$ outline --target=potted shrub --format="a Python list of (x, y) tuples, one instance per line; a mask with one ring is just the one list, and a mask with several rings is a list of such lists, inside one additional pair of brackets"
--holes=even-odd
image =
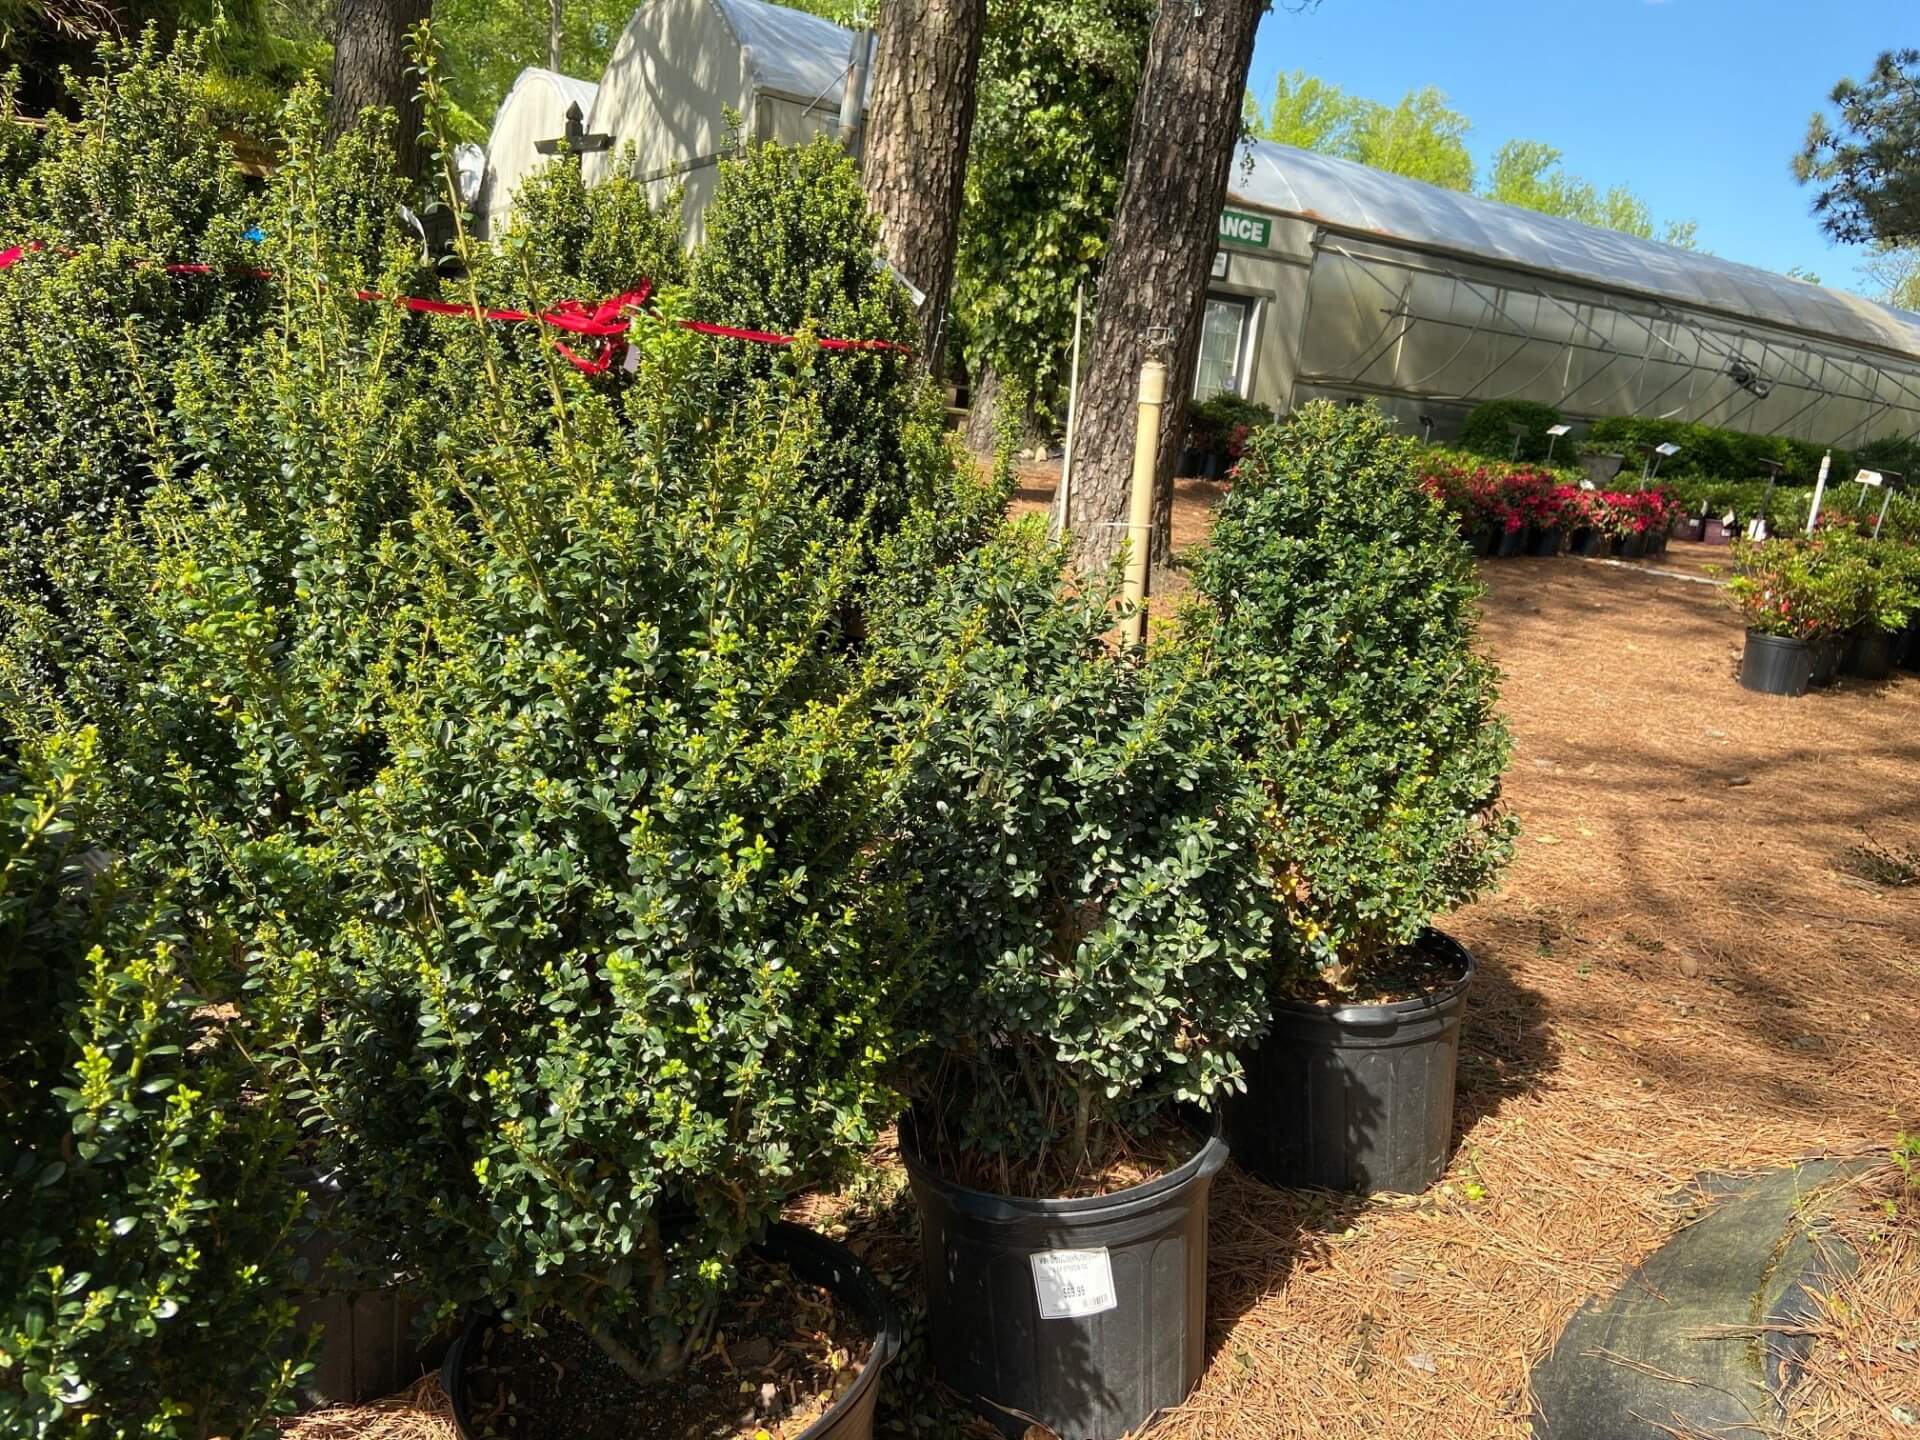
[[(326, 234), (292, 213), (272, 255), (288, 275), (286, 319), (225, 369), (211, 347), (192, 361), (226, 383), (185, 388), (181, 423), (214, 463), (183, 470), (158, 495), (156, 614), (170, 639), (155, 683), (202, 706), (195, 722), (222, 733), (234, 803), (204, 838), (266, 902), (251, 944), (258, 984), (304, 1027), (282, 1062), (307, 1100), (313, 1160), (341, 1179), (336, 1221), (401, 1260), (446, 1321), (472, 1316), (446, 1372), (462, 1428), (574, 1435), (606, 1422), (671, 1437), (739, 1422), (845, 1437), (869, 1434), (879, 1375), (898, 1339), (881, 1294), (846, 1250), (776, 1223), (795, 1191), (842, 1174), (896, 1112), (903, 1012), (922, 972), (899, 888), (882, 874), (904, 762), (875, 731), (875, 671), (856, 635), (881, 529), (936, 494), (946, 450), (924, 439), (901, 366), (843, 370), (803, 340), (776, 364), (716, 379), (713, 342), (665, 323), (635, 327), (632, 369), (592, 379), (559, 362), (553, 334), (437, 318), (430, 352), (403, 343), (422, 323), (328, 282)], [(742, 162), (760, 194), (786, 180), (810, 193), (792, 204), (864, 259), (834, 269), (859, 288), (894, 284), (872, 266), (872, 229), (844, 225), (858, 175), (815, 152)], [(878, 338), (904, 339), (908, 307), (874, 294), (846, 302), (900, 324)], [(849, 501), (886, 454), (885, 493)], [(496, 280), (488, 255), (467, 254), (474, 285)], [(794, 254), (821, 254), (811, 232), (789, 236)]]
[(1741, 686), (1762, 693), (1789, 696), (1803, 695), (1811, 682), (1815, 660), (1813, 641), (1820, 633), (1820, 622), (1812, 598), (1803, 546), (1793, 540), (1740, 541), (1734, 545), (1732, 559), (1733, 575), (1726, 593), (1745, 621), (1746, 641), (1739, 672)]
[(1273, 422), (1272, 411), (1255, 402), (1227, 392), (1190, 406), (1188, 414), (1188, 432), (1186, 448), (1198, 463), (1195, 467), (1202, 478), (1217, 480), (1237, 462), (1250, 433)]
[(1912, 548), (1889, 541), (1867, 542), (1864, 615), (1849, 635), (1841, 666), (1846, 673), (1873, 680), (1885, 679), (1895, 664), (1895, 645), (1920, 603), (1920, 573)]
[(894, 729), (920, 758), (893, 855), (911, 895), (914, 927), (937, 952), (919, 1024), (931, 1037), (900, 1132), (920, 1217), (931, 1351), (939, 1376), (1013, 1434), (1034, 1423), (1070, 1440), (1117, 1440), (1184, 1398), (1205, 1367), (1206, 1195), (1227, 1151), (1204, 1111), (1185, 1124), (1178, 1106), (1208, 1107), (1239, 1075), (1232, 1054), (1265, 1026), (1261, 969), (1271, 944), (1271, 908), (1255, 888), (1258, 795), (1219, 736), (1223, 722), (1193, 653), (1113, 654), (1103, 640), (1113, 622), (1111, 578), (1074, 588), (1037, 523), (1026, 523), (935, 578), (923, 596), (889, 609), (888, 642), (895, 656)]
[(1514, 825), (1499, 809), (1500, 781), (1511, 747), (1495, 713), (1495, 669), (1472, 649), (1480, 589), (1443, 512), (1412, 484), (1412, 453), (1377, 410), (1311, 404), (1253, 445), (1194, 574), (1201, 603), (1186, 624), (1227, 690), (1235, 743), (1266, 794), (1265, 886), (1282, 915), (1268, 972), (1274, 1031), (1246, 1060), (1248, 1090), (1228, 1105), (1228, 1134), (1243, 1165), (1273, 1183), (1362, 1191), (1420, 1191), (1443, 1171), (1449, 1154), (1458, 1027), (1473, 964), (1463, 948), (1433, 928), (1438, 915), (1491, 887), (1510, 854)]

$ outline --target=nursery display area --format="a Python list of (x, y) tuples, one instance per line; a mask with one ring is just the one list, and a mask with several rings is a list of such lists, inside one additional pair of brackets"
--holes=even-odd
[[(1850, 1297), (1807, 1312), (1805, 1382), (1780, 1394), (1804, 1434), (1858, 1434), (1906, 1403), (1920, 1360), (1859, 1347), (1849, 1324), (1911, 1325), (1897, 1258), (1912, 1255), (1919, 813), (1910, 805), (1920, 687), (1842, 676), (1817, 712), (1732, 686), (1739, 636), (1716, 590), (1566, 557), (1659, 548), (1686, 506), (1657, 486), (1587, 489), (1544, 467), (1446, 460), (1371, 407), (1312, 403), (1275, 426), (1216, 406), (1224, 482), (1145, 646), (1119, 637), (1118, 574), (1087, 575), (952, 438), (854, 166), (836, 143), (754, 145), (717, 163), (698, 245), (632, 181), (585, 185), (577, 155), (541, 168), (489, 244), (472, 239), (447, 165), (451, 250), (425, 261), (378, 125), (328, 140), (317, 88), (294, 92), (279, 167), (248, 189), (206, 118), (200, 50), (146, 38), (74, 86), (80, 120), (0, 136), (0, 1098), (0, 1436), (867, 1440), (871, 1436), (1521, 1436), (1562, 1329), (1707, 1206), (1707, 1174), (1847, 1159), (1859, 1263)], [(1736, 552), (1733, 594), (1757, 628), (1804, 579), (1826, 634), (1906, 623), (1904, 550), (1840, 528)], [(435, 150), (451, 154), (431, 43), (414, 54)]]

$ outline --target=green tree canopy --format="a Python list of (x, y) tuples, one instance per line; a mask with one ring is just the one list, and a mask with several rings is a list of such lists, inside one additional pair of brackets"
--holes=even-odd
[(1298, 71), (1278, 76), (1272, 105), (1263, 113), (1250, 99), (1251, 128), (1260, 138), (1340, 157), (1458, 191), (1472, 190), (1475, 166), (1464, 142), (1472, 124), (1465, 115), (1449, 107), (1446, 95), (1434, 86), (1408, 92), (1395, 106), (1349, 94), (1338, 86)]
[(1841, 80), (1829, 96), (1838, 113), (1836, 122), (1819, 112), (1812, 117), (1806, 142), (1793, 164), (1800, 183), (1817, 186), (1813, 212), (1829, 235), (1843, 243), (1920, 244), (1920, 48), (1883, 52), (1865, 81)]
[[(1410, 91), (1393, 105), (1348, 93), (1339, 86), (1298, 70), (1278, 76), (1272, 103), (1263, 109), (1251, 94), (1246, 103), (1249, 130), (1259, 138), (1342, 158), (1461, 192), (1475, 191), (1476, 170), (1466, 142), (1473, 125), (1436, 86)], [(1689, 249), (1696, 248), (1696, 223), (1672, 220), (1657, 226), (1648, 203), (1623, 184), (1605, 190), (1564, 170), (1562, 151), (1542, 141), (1513, 138), (1497, 150), (1492, 169), (1478, 192), (1492, 199)]]
[(1564, 170), (1562, 151), (1543, 142), (1516, 138), (1505, 143), (1497, 153), (1484, 193), (1491, 199), (1670, 244), (1689, 249), (1696, 248), (1696, 224), (1692, 221), (1669, 221), (1657, 232), (1649, 205), (1626, 186), (1615, 185), (1602, 193), (1594, 184)]

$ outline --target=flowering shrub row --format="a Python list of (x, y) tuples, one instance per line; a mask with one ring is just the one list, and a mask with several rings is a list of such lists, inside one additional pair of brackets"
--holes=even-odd
[(1577, 531), (1590, 528), (1614, 539), (1664, 533), (1683, 510), (1676, 496), (1663, 486), (1631, 491), (1594, 491), (1570, 482), (1563, 472), (1528, 466), (1506, 466), (1484, 462), (1466, 463), (1430, 454), (1422, 473), (1422, 486), (1457, 516), (1463, 535), (1474, 536), (1487, 532), (1512, 533), (1527, 529)]

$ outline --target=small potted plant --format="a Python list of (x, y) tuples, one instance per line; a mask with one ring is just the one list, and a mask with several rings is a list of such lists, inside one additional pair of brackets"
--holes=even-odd
[(1920, 603), (1920, 568), (1910, 547), (1889, 541), (1866, 543), (1867, 578), (1865, 585), (1865, 614), (1848, 637), (1842, 671), (1869, 680), (1885, 679), (1895, 664), (1895, 645)]
[(1812, 678), (1815, 658), (1813, 642), (1822, 629), (1810, 592), (1809, 577), (1803, 548), (1796, 540), (1739, 541), (1733, 546), (1732, 575), (1726, 594), (1745, 622), (1746, 638), (1738, 679), (1742, 687), (1767, 694), (1790, 696), (1805, 695)]
[(1259, 796), (1219, 736), (1224, 723), (1196, 655), (1174, 647), (1146, 657), (1109, 650), (1111, 585), (1068, 586), (1061, 552), (1033, 524), (1011, 527), (984, 550), (938, 575), (921, 601), (892, 610), (887, 640), (899, 658), (895, 728), (919, 756), (903, 828), (889, 849), (935, 959), (916, 1027), (931, 1036), (901, 1128), (902, 1149), (920, 1216), (931, 1352), (938, 1375), (1000, 1425), (1095, 1440), (1117, 1440), (1184, 1398), (1205, 1365), (1207, 1192), (1227, 1153), (1206, 1108), (1239, 1077), (1233, 1053), (1265, 1027), (1263, 965), (1271, 944), (1271, 906), (1255, 886)]
[(1268, 969), (1274, 1030), (1246, 1059), (1248, 1089), (1229, 1103), (1228, 1135), (1243, 1166), (1273, 1183), (1355, 1191), (1424, 1190), (1448, 1163), (1460, 1018), (1474, 967), (1466, 950), (1433, 927), (1440, 914), (1491, 887), (1510, 854), (1514, 827), (1498, 804), (1510, 742), (1495, 712), (1495, 669), (1472, 648), (1480, 588), (1443, 511), (1413, 484), (1413, 454), (1376, 409), (1314, 403), (1251, 447), (1194, 575), (1201, 601), (1182, 628), (1207, 653), (1230, 700), (1233, 741), (1267, 797), (1263, 882), (1282, 915)]

